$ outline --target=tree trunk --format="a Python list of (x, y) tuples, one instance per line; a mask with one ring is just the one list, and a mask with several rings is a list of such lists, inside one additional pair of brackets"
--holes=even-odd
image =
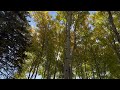
[(115, 34), (118, 41), (120, 44), (120, 35), (117, 30), (115, 25), (114, 22), (111, 11), (107, 11), (109, 15), (109, 19), (108, 17), (109, 21), (110, 25), (111, 23), (111, 28)]
[(70, 77), (69, 78), (70, 74), (69, 76), (70, 72), (70, 30), (72, 18), (72, 12), (70, 11), (66, 11), (67, 16), (67, 20), (66, 31), (66, 41), (65, 52), (65, 56), (64, 69), (64, 79), (69, 79)]
[[(34, 65), (34, 61), (33, 60), (32, 65), (29, 72), (28, 79), (31, 79), (33, 76), (35, 71), (36, 65)], [(32, 71), (33, 69), (33, 73)], [(32, 72), (32, 76), (31, 74)]]
[(47, 67), (47, 79), (50, 79), (51, 78), (50, 75), (51, 77), (50, 72), (50, 62), (48, 60)]
[[(56, 60), (55, 62), (55, 70), (54, 74), (53, 79), (55, 79), (57, 70), (57, 65), (58, 65)], [(57, 60), (57, 58), (55, 59)]]
[(103, 70), (104, 74), (103, 79), (106, 79), (106, 63), (104, 63), (104, 72)]
[(55, 66), (55, 70), (53, 79), (55, 79), (56, 75), (57, 68)]
[(95, 77), (93, 65), (91, 65), (92, 73), (92, 79), (95, 79)]
[(76, 30), (78, 23), (79, 18), (79, 14), (78, 13), (78, 17), (75, 23), (74, 28), (74, 44), (71, 54), (70, 67), (70, 78), (71, 80), (73, 75), (72, 70), (72, 63), (74, 60), (74, 55), (76, 48), (77, 44), (76, 46)]
[(29, 76), (28, 74), (28, 79), (30, 79), (31, 73), (33, 69), (34, 65), (33, 67), (33, 63), (32, 61), (32, 66), (30, 67)]
[(36, 68), (36, 64), (34, 68), (31, 76), (30, 79), (32, 79), (34, 75)]
[(81, 78), (84, 79), (84, 77), (85, 79), (84, 74), (82, 66), (82, 63), (81, 65), (81, 69), (80, 67), (81, 74)]
[(45, 64), (44, 68), (45, 66), (43, 77), (44, 80), (46, 77), (46, 62)]
[(36, 68), (36, 70), (34, 78), (35, 80), (38, 72), (39, 66), (39, 63)]

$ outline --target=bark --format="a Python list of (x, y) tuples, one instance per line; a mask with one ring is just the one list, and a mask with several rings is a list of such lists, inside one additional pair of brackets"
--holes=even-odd
[(70, 79), (69, 74), (70, 76), (70, 30), (72, 18), (72, 12), (70, 11), (65, 12), (67, 13), (67, 19), (66, 32), (66, 43), (65, 52), (65, 56), (64, 69), (64, 79)]
[[(58, 65), (56, 60), (55, 62), (55, 70), (54, 74), (53, 79), (55, 79), (57, 70), (57, 65)], [(57, 58), (55, 59), (57, 60)]]
[(37, 66), (37, 68), (35, 74), (34, 80), (36, 78), (38, 71), (39, 67), (39, 63)]
[(82, 62), (81, 64), (80, 70), (81, 74), (81, 78), (84, 79), (84, 77), (85, 79), (83, 70), (82, 66)]
[(28, 79), (32, 79), (36, 69), (36, 64), (35, 66), (32, 73), (31, 77)]
[(56, 74), (57, 69), (55, 65), (55, 70), (53, 80), (54, 78), (55, 80)]
[(50, 62), (48, 62), (47, 69), (47, 79), (50, 79), (51, 78), (50, 75), (51, 77), (50, 72)]
[(35, 66), (34, 65), (34, 61), (33, 61), (29, 72), (28, 79), (32, 78), (31, 77), (31, 73), (33, 69)]
[(104, 78), (103, 76), (104, 80), (106, 77), (106, 63), (104, 63), (104, 72), (103, 70), (104, 74)]
[(95, 79), (95, 77), (93, 65), (91, 65), (92, 71), (92, 79)]
[(50, 71), (49, 70), (50, 66), (49, 68), (50, 64), (48, 60), (47, 60), (45, 64), (45, 69), (44, 74), (44, 78), (49, 79), (50, 79), (49, 75), (50, 77), (49, 73)]
[(70, 79), (72, 79), (73, 75), (72, 70), (72, 64), (74, 57), (73, 59), (76, 48), (77, 44), (76, 46), (76, 31), (78, 23), (79, 17), (79, 13), (78, 16), (74, 26), (75, 26), (74, 29), (74, 44), (73, 49), (71, 53), (71, 57), (70, 64), (71, 64), (70, 69), (70, 77), (69, 75)]
[(46, 62), (45, 64), (45, 68), (43, 76), (44, 80), (46, 77)]
[(117, 30), (115, 25), (114, 22), (111, 11), (107, 11), (109, 15), (108, 20), (109, 18), (109, 23), (111, 24), (111, 28), (115, 34), (118, 41), (120, 44), (120, 35)]

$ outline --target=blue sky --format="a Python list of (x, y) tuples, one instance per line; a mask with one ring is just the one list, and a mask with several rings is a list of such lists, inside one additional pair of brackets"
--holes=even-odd
[(57, 15), (56, 11), (50, 11), (49, 13), (53, 18)]
[[(27, 18), (30, 22), (29, 23), (31, 26), (36, 27), (36, 23), (34, 22), (33, 18), (31, 18), (27, 17)], [(50, 11), (49, 13), (53, 18), (57, 15), (56, 12), (57, 11)], [(95, 13), (95, 11), (90, 11), (90, 15), (91, 14)]]
[[(30, 25), (35, 27), (36, 25), (36, 23), (35, 23), (33, 18), (27, 17), (27, 18), (30, 22), (29, 23)], [(56, 12), (57, 11), (50, 11), (49, 13), (53, 18), (57, 15)]]

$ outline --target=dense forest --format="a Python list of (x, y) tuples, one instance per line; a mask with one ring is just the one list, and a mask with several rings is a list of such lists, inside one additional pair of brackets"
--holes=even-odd
[[(120, 11), (64, 11), (55, 11), (56, 15), (51, 15), (49, 11), (0, 11), (0, 79), (120, 79)], [(33, 19), (36, 26), (33, 27), (30, 23), (31, 21), (27, 19), (29, 18)]]

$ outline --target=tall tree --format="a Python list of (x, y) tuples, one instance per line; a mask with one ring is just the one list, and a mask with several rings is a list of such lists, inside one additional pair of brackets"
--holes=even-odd
[(70, 54), (71, 50), (70, 41), (71, 43), (70, 36), (70, 32), (72, 21), (72, 11), (66, 11), (66, 38), (65, 51), (65, 59), (64, 63), (65, 61), (64, 66), (64, 77), (65, 79), (69, 79), (70, 77), (70, 62), (71, 58)]
[(18, 71), (22, 70), (22, 65), (24, 62), (25, 55), (24, 52), (29, 43), (29, 35), (27, 30), (28, 28), (28, 22), (26, 18), (28, 16), (29, 16), (28, 12), (24, 11), (0, 11), (0, 71), (2, 75), (1, 77), (4, 78), (13, 78), (14, 73)]

